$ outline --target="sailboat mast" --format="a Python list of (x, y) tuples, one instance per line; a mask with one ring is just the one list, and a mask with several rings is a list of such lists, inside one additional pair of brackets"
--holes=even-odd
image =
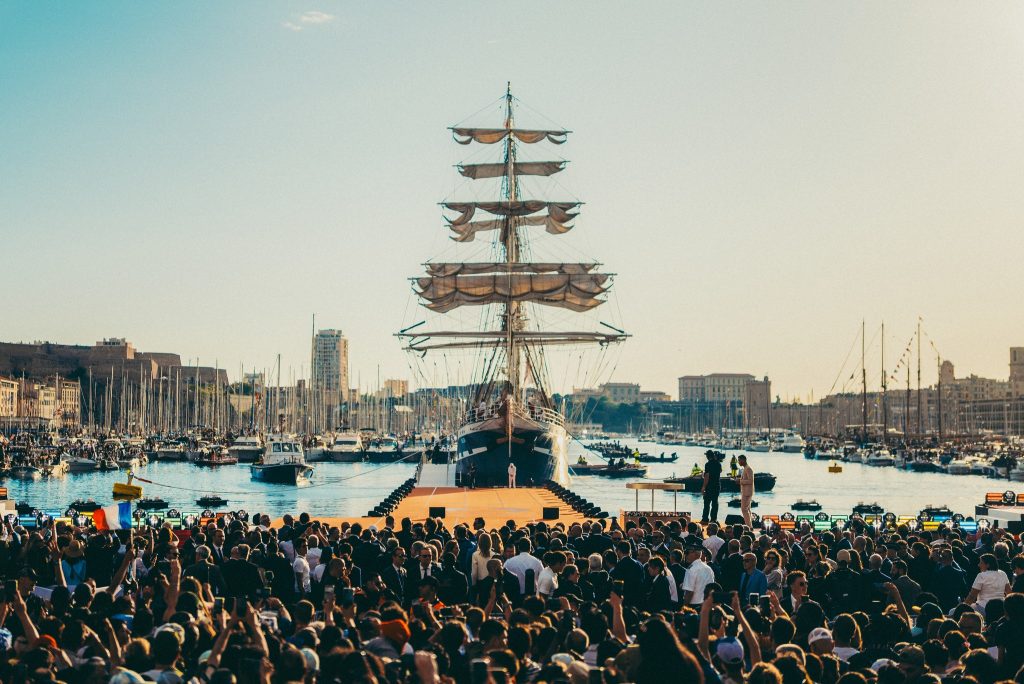
[(866, 392), (867, 388), (866, 379), (866, 365), (865, 363), (866, 357), (865, 322), (862, 318), (862, 440), (867, 440), (867, 399)]
[(887, 381), (885, 369), (884, 344), (884, 321), (881, 326), (881, 378), (882, 388), (881, 397), (883, 422), (882, 437), (882, 441), (883, 445), (887, 444), (887, 431), (888, 421), (886, 396), (887, 386)]
[(921, 415), (922, 411), (921, 390), (921, 322), (919, 317), (917, 328), (917, 427), (916, 431), (919, 436), (923, 434), (922, 431)]

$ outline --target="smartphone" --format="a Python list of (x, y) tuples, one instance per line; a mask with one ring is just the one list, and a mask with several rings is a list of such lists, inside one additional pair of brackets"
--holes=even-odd
[(718, 604), (723, 604), (728, 605), (731, 601), (731, 592), (722, 590), (718, 591), (714, 591), (712, 596), (713, 598), (713, 603)]
[(615, 580), (613, 582), (612, 589), (618, 596), (623, 597), (624, 593), (624, 580)]
[(758, 604), (760, 597), (760, 595), (756, 593), (750, 593), (748, 599), (748, 605), (755, 608)]
[(217, 614), (221, 613), (224, 609), (224, 599), (219, 597), (214, 599), (213, 613)]
[(248, 600), (244, 599), (240, 599), (240, 602), (237, 604), (239, 617), (243, 618), (247, 617), (251, 608)]
[(340, 593), (338, 604), (342, 607), (348, 607), (354, 604), (355, 600), (354, 588), (349, 587), (343, 587)]
[(5, 583), (5, 601), (9, 603), (15, 600), (17, 593), (17, 580), (6, 580)]
[(335, 597), (335, 589), (334, 585), (326, 585), (324, 588), (324, 600)]
[(767, 616), (771, 614), (771, 603), (769, 595), (762, 595), (759, 599), (759, 609), (762, 614)]
[(223, 599), (223, 605), (224, 609), (231, 613), (235, 612), (236, 602), (236, 598), (230, 596)]
[(272, 583), (274, 579), (274, 572), (269, 570), (264, 572), (264, 576), (267, 583)]

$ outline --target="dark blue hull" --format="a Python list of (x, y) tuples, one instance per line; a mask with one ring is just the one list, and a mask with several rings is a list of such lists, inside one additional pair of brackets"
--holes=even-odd
[(508, 485), (508, 468), (510, 461), (516, 465), (516, 486), (540, 485), (549, 480), (560, 480), (565, 478), (559, 476), (559, 463), (565, 464), (566, 434), (562, 427), (554, 426), (546, 431), (534, 431), (516, 430), (510, 443), (504, 431), (490, 430), (466, 431), (458, 438), (456, 481), (463, 486), (470, 485), (471, 467), (475, 466), (472, 485), (482, 487), (504, 487)]
[(250, 465), (251, 479), (255, 481), (284, 484), (296, 484), (308, 479), (312, 474), (313, 468), (304, 464), (282, 464), (269, 466), (259, 465)]

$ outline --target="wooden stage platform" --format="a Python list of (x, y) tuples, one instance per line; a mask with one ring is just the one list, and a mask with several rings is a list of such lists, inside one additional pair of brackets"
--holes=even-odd
[[(543, 507), (559, 507), (559, 518), (548, 523), (562, 522), (567, 526), (574, 522), (582, 522), (585, 518), (545, 488), (483, 488), (477, 489), (438, 487), (416, 487), (399, 504), (393, 515), (397, 525), (406, 516), (416, 523), (427, 518), (430, 507), (445, 507), (444, 522), (449, 529), (461, 523), (472, 525), (475, 518), (482, 516), (488, 528), (499, 527), (510, 519), (521, 525), (543, 519)], [(344, 522), (383, 526), (385, 517), (336, 517), (314, 516), (318, 520), (333, 525), (339, 525)], [(281, 524), (279, 519), (274, 525)]]

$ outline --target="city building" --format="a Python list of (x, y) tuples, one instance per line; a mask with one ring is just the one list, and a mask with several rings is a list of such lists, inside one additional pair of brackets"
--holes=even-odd
[(58, 427), (67, 428), (73, 428), (81, 425), (81, 386), (78, 381), (58, 380), (56, 396), (57, 404), (54, 418)]
[(754, 375), (738, 373), (713, 373), (708, 375), (698, 376), (683, 376), (678, 378), (679, 401), (719, 401), (742, 402), (745, 395), (745, 388), (747, 383), (755, 380)]
[(636, 383), (606, 383), (600, 386), (600, 393), (611, 401), (617, 403), (636, 403), (640, 401), (640, 385)]
[(1024, 347), (1010, 347), (1009, 382), (1009, 392), (1012, 398), (1017, 398), (1024, 397)]
[(672, 400), (669, 394), (661, 391), (645, 391), (641, 390), (639, 393), (639, 400), (641, 403), (662, 402), (668, 402)]
[(19, 382), (13, 379), (4, 377), (0, 377), (0, 418), (12, 418), (17, 416), (19, 403)]
[(317, 392), (325, 392), (337, 402), (347, 401), (349, 384), (348, 343), (341, 330), (330, 329), (318, 330), (314, 340), (313, 384)]
[(397, 399), (402, 398), (409, 394), (409, 384), (407, 380), (399, 379), (388, 379), (383, 381), (383, 385), (377, 394), (379, 398), (393, 398)]

